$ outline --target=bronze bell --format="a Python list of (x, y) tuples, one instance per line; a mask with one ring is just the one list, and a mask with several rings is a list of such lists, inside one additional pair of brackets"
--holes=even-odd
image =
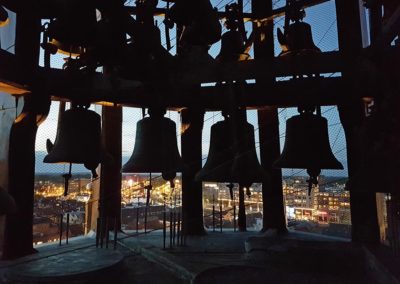
[(143, 119), (137, 122), (137, 126), (134, 150), (129, 160), (122, 168), (122, 172), (129, 173), (152, 173), (150, 172), (162, 173), (163, 179), (168, 180), (174, 179), (177, 171), (182, 171), (183, 163), (179, 153), (177, 143), (176, 126), (174, 122), (168, 118), (164, 117), (162, 112), (157, 112), (153, 110), (150, 110), (150, 116)]
[(16, 205), (14, 198), (7, 192), (1, 187), (0, 188), (0, 216), (3, 215), (8, 214), (15, 213), (17, 208)]
[(57, 51), (69, 55), (79, 55), (83, 53), (85, 49), (93, 45), (95, 40), (97, 19), (96, 18), (96, 12), (95, 5), (93, 0), (86, 1), (72, 0), (60, 0), (59, 14), (53, 22), (50, 22), (47, 31), (51, 41), (42, 47), (47, 48), (52, 51), (56, 50)]
[(215, 124), (211, 127), (210, 146), (207, 160), (205, 165), (196, 175), (195, 179), (201, 181), (205, 181), (238, 183), (244, 187), (249, 187), (254, 182), (260, 182), (265, 181), (268, 177), (258, 161), (255, 147), (254, 128), (251, 124), (246, 122), (238, 128), (239, 135), (235, 140), (233, 129), (234, 126), (231, 118), (227, 118)]
[(278, 168), (293, 168), (306, 169), (312, 172), (318, 171), (321, 169), (343, 169), (342, 165), (335, 157), (330, 147), (329, 141), (327, 120), (323, 117), (314, 114), (310, 111), (305, 111), (298, 115), (294, 116), (287, 120), (286, 125), (286, 134), (284, 147), (281, 155), (277, 161), (275, 161), (274, 166)]
[(219, 61), (224, 62), (228, 62), (239, 61), (239, 59), (243, 56), (244, 48), (244, 42), (243, 37), (242, 37), (240, 32), (236, 30), (230, 30), (222, 35), (221, 42), (221, 47), (220, 52), (216, 58)]
[(234, 157), (234, 161), (232, 167), (232, 178), (231, 182), (239, 183), (242, 187), (249, 188), (253, 182), (262, 182), (266, 181), (270, 178), (259, 162), (257, 157), (255, 145), (254, 126), (246, 121), (240, 123), (240, 127), (238, 127), (240, 134), (238, 135), (236, 148), (238, 149)]
[(284, 34), (278, 27), (277, 34), (278, 40), (280, 44), (282, 51), (279, 56), (292, 55), (312, 53), (317, 53), (321, 52), (319, 48), (313, 42), (311, 26), (307, 23), (298, 21), (291, 24), (286, 28)]
[(45, 163), (73, 163), (84, 164), (85, 167), (92, 171), (97, 167), (101, 160), (101, 122), (100, 115), (95, 112), (83, 107), (77, 107), (75, 106), (61, 114), (55, 142), (53, 146), (49, 139), (47, 147), (48, 152), (43, 161)]
[(189, 44), (190, 45), (210, 45), (220, 40), (221, 36), (221, 27), (217, 11), (212, 6), (209, 0), (197, 0), (193, 1), (181, 0), (176, 0), (175, 3), (167, 13), (167, 18), (171, 21), (184, 26), (180, 39), (180, 42)]
[(2, 6), (0, 4), (0, 27), (4, 27), (5, 26), (9, 23), (9, 19), (7, 10)]
[(233, 134), (229, 119), (215, 123), (211, 128), (210, 139), (210, 145), (207, 160), (204, 166), (195, 176), (195, 180), (200, 181), (225, 182), (231, 182), (232, 178), (232, 167), (234, 159)]

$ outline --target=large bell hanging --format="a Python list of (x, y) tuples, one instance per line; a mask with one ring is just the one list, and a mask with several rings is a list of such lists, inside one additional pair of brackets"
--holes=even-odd
[(279, 56), (291, 55), (302, 54), (314, 53), (318, 53), (321, 51), (313, 42), (311, 26), (307, 23), (298, 21), (297, 22), (290, 24), (284, 34), (278, 27), (277, 34), (278, 40), (280, 44), (282, 51)]
[(74, 107), (62, 113), (60, 120), (54, 145), (48, 139), (48, 155), (46, 155), (43, 161), (45, 163), (73, 163), (84, 164), (87, 169), (94, 170), (101, 161), (101, 121), (100, 116), (95, 112), (82, 107)]
[(316, 115), (311, 112), (304, 112), (299, 115), (294, 116), (287, 120), (286, 125), (286, 134), (284, 147), (281, 155), (278, 160), (273, 165), (278, 168), (292, 168), (307, 169), (311, 172), (316, 170), (325, 169), (343, 169), (342, 165), (335, 157), (330, 147), (329, 141), (327, 120), (323, 117)]
[(232, 131), (229, 119), (215, 123), (211, 128), (210, 141), (210, 145), (207, 160), (203, 168), (195, 175), (195, 180), (200, 181), (225, 182), (232, 182), (232, 167), (234, 159), (234, 152)]
[(232, 167), (232, 177), (231, 182), (239, 183), (242, 187), (249, 188), (252, 183), (259, 182), (263, 182), (268, 181), (269, 177), (259, 162), (257, 157), (255, 145), (254, 126), (246, 121), (243, 122), (238, 129), (240, 132), (237, 139), (238, 146), (237, 144), (236, 148), (238, 149), (234, 157), (234, 161)]
[(51, 41), (43, 47), (69, 55), (78, 55), (84, 52), (85, 48), (92, 46), (95, 40), (97, 19), (96, 18), (96, 14), (95, 5), (93, 0), (84, 1), (74, 0), (65, 0), (60, 1), (59, 14), (54, 21), (49, 23), (48, 30), (48, 35), (51, 39)]
[(151, 172), (162, 173), (163, 178), (166, 180), (172, 180), (176, 175), (176, 171), (182, 171), (183, 163), (178, 150), (177, 144), (176, 125), (171, 119), (165, 117), (161, 114), (154, 114), (150, 113), (150, 117), (147, 117), (137, 122), (135, 145), (132, 155), (126, 164), (122, 168), (122, 172), (129, 173), (147, 173)]

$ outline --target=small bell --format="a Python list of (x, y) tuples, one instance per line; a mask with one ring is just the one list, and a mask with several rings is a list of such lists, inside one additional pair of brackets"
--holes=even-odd
[(48, 35), (51, 40), (49, 43), (42, 45), (43, 48), (49, 48), (52, 52), (56, 48), (58, 52), (68, 55), (79, 55), (83, 53), (85, 49), (92, 46), (95, 42), (96, 26), (97, 22), (95, 4), (93, 0), (84, 1), (74, 0), (61, 0), (59, 8), (59, 14), (54, 21), (50, 22), (47, 31)]
[(221, 34), (221, 26), (219, 20), (217, 11), (214, 10), (209, 0), (198, 0), (194, 1), (176, 0), (175, 3), (168, 12), (167, 17), (171, 21), (184, 26), (180, 39), (181, 44), (198, 45), (210, 45), (220, 40)]
[(226, 19), (224, 24), (228, 31), (223, 34), (221, 40), (221, 47), (220, 52), (216, 58), (218, 61), (225, 62), (230, 62), (239, 61), (244, 59), (248, 59), (249, 55), (244, 53), (245, 49), (245, 40), (244, 36), (239, 30), (240, 23), (242, 19), (240, 15), (239, 5), (237, 3), (233, 3), (225, 6)]
[(314, 44), (312, 36), (312, 32), (311, 27), (308, 23), (302, 22), (303, 17), (304, 19), (305, 14), (304, 10), (299, 9), (296, 4), (291, 6), (295, 6), (292, 8), (289, 6), (286, 17), (287, 17), (295, 22), (285, 26), (284, 34), (278, 27), (277, 31), (277, 35), (278, 41), (281, 47), (282, 51), (279, 56), (320, 53), (320, 49)]
[(221, 47), (220, 52), (216, 58), (219, 61), (223, 62), (227, 62), (240, 61), (238, 60), (242, 57), (244, 50), (244, 41), (239, 31), (236, 31), (232, 30), (223, 34), (221, 40)]
[(163, 116), (165, 112), (153, 109), (149, 109), (150, 117), (144, 118), (137, 123), (135, 143), (134, 149), (132, 155), (126, 164), (122, 168), (122, 172), (127, 173), (142, 173), (161, 172), (164, 180), (171, 180), (175, 178), (177, 171), (181, 171), (183, 167), (183, 163), (178, 150), (177, 143), (176, 126), (173, 121)]

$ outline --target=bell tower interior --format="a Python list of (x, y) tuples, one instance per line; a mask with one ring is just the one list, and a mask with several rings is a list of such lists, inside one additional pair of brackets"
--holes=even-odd
[(124, 0), (56, 1), (0, 0), (0, 257), (0, 283), (49, 283), (75, 281), (79, 283), (139, 282), (148, 283), (264, 282), (270, 279), (275, 283), (363, 283), (398, 283), (400, 279), (397, 267), (400, 262), (400, 191), (397, 180), (400, 157), (400, 116), (396, 110), (399, 100), (399, 67), (400, 4), (395, 0)]

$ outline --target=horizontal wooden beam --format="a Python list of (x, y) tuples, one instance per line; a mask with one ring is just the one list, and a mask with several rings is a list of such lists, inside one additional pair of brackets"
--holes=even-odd
[[(304, 104), (321, 105), (335, 105), (350, 99), (350, 95), (348, 94), (349, 86), (341, 77), (333, 77), (329, 78), (308, 78), (276, 82), (269, 85), (245, 84), (241, 90), (239, 100), (244, 107), (251, 108), (260, 108), (273, 105), (281, 107), (287, 107), (296, 106)], [(218, 86), (200, 87), (195, 87), (177, 90), (164, 90), (159, 93), (150, 93), (144, 88), (139, 87), (134, 90), (120, 90), (118, 93), (98, 90), (97, 92), (91, 92), (90, 101), (100, 104), (108, 105), (113, 104), (135, 107), (147, 107), (152, 105), (156, 98), (162, 98), (162, 102), (171, 109), (180, 109), (192, 106), (200, 106), (210, 110), (219, 110), (225, 107), (230, 95), (227, 85), (216, 85)], [(71, 94), (76, 95), (80, 93), (87, 96), (88, 92), (83, 91), (79, 92), (75, 89), (73, 94), (69, 89), (60, 89), (56, 92), (52, 91), (53, 100), (68, 100), (72, 99)]]
[[(274, 58), (271, 62), (260, 60), (253, 60), (231, 63), (221, 63), (215, 62), (207, 63), (201, 66), (180, 65), (172, 66), (169, 73), (169, 83), (157, 81), (147, 84), (132, 80), (120, 80), (114, 76), (112, 80), (105, 75), (98, 73), (91, 75), (87, 78), (70, 74), (66, 70), (38, 68), (37, 79), (38, 85), (43, 87), (43, 91), (58, 99), (72, 100), (78, 98), (84, 98), (91, 102), (102, 102), (136, 106), (147, 106), (157, 100), (172, 108), (180, 108), (192, 105), (201, 105), (209, 109), (219, 109), (226, 101), (221, 93), (227, 92), (223, 88), (213, 86), (216, 82), (220, 83), (226, 81), (242, 81), (252, 79), (257, 79), (262, 82), (263, 77), (275, 77), (278, 81), (290, 76), (341, 72), (345, 68), (360, 68), (356, 63), (360, 60), (354, 57), (354, 62), (346, 62), (338, 51), (318, 54), (292, 57), (287, 56)], [(332, 78), (306, 78), (301, 80), (283, 81), (261, 87), (254, 84), (246, 84), (243, 102), (245, 106), (258, 108), (264, 105), (275, 105), (282, 106), (297, 105), (303, 101), (321, 105), (337, 104), (343, 100), (351, 99), (349, 93), (351, 86), (340, 78), (330, 77)], [(15, 85), (25, 85), (19, 81), (19, 75), (15, 67), (15, 56), (0, 50), (0, 78)], [(385, 60), (391, 64), (387, 69), (392, 70), (398, 62), (398, 47), (385, 48)], [(361, 74), (369, 70), (355, 70)], [(362, 86), (372, 82), (358, 82)], [(207, 82), (215, 82), (210, 84), (200, 84)], [(157, 91), (154, 90), (153, 86), (157, 86)], [(364, 91), (369, 91), (366, 87)]]
[[(272, 20), (277, 17), (284, 16), (285, 14), (285, 7), (282, 7), (277, 9), (273, 10), (272, 14), (269, 15), (257, 16), (251, 13), (243, 13), (243, 17), (244, 21), (259, 21)], [(326, 2), (331, 1), (329, 0), (301, 0), (303, 1), (299, 1), (299, 3), (303, 9), (317, 5)], [(154, 15), (157, 16), (165, 16), (166, 10), (165, 8), (156, 8), (155, 11)], [(134, 15), (137, 13), (137, 9), (134, 5), (130, 7), (126, 7), (126, 8), (130, 13)], [(226, 17), (226, 13), (223, 11), (218, 11), (218, 15), (220, 19), (222, 19)]]
[(345, 62), (344, 63), (339, 52), (332, 52), (304, 55), (276, 57), (272, 61), (261, 59), (227, 63), (209, 62), (197, 65), (195, 69), (190, 64), (186, 65), (178, 66), (177, 70), (171, 76), (171, 81), (186, 85), (236, 80), (243, 80), (260, 79), (264, 77), (282, 77), (306, 74), (316, 74), (342, 72)]
[[(32, 1), (26, 0), (0, 0), (0, 4), (17, 13), (23, 11), (28, 8), (28, 9), (32, 9), (33, 6), (36, 14), (43, 19), (47, 19), (56, 17), (59, 9), (54, 1), (50, 0), (40, 0), (33, 4)], [(285, 12), (285, 7), (280, 7), (282, 8), (275, 9), (271, 15), (267, 15), (263, 17), (256, 18), (252, 13), (243, 13), (244, 21), (257, 20), (271, 20), (276, 17), (283, 16)], [(313, 6), (326, 2), (331, 0), (303, 0), (298, 2), (303, 8), (307, 8)], [(156, 8), (154, 15), (157, 16), (165, 16), (166, 8)], [(132, 14), (136, 14), (137, 10), (135, 6), (127, 6), (126, 9)], [(220, 18), (225, 18), (226, 13), (222, 11), (218, 12)]]
[(21, 77), (17, 67), (17, 60), (14, 54), (8, 52), (0, 49), (0, 92), (7, 93), (13, 95), (24, 95), (30, 93), (29, 89), (25, 84), (25, 82), (21, 81)]

